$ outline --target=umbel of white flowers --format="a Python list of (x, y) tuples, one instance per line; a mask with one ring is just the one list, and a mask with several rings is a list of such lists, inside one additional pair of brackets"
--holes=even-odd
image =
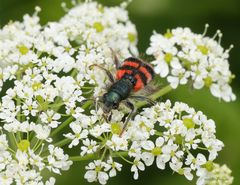
[[(104, 94), (108, 79), (105, 73), (97, 68), (89, 69), (90, 65), (97, 63), (114, 73), (115, 69), (111, 49), (116, 52), (121, 61), (133, 54), (138, 56), (137, 43), (137, 32), (134, 24), (130, 21), (124, 5), (113, 7), (106, 7), (93, 1), (78, 4), (67, 12), (58, 22), (52, 22), (43, 26), (39, 25), (38, 6), (33, 16), (25, 15), (22, 22), (11, 22), (0, 30), (0, 88), (1, 92), (0, 109), (0, 185), (12, 184), (23, 185), (54, 185), (57, 179), (50, 177), (47, 181), (43, 174), (43, 170), (48, 170), (53, 173), (61, 175), (62, 171), (69, 170), (74, 161), (90, 160), (84, 176), (89, 182), (97, 181), (102, 184), (106, 184), (109, 178), (115, 176), (125, 163), (130, 163), (134, 179), (138, 179), (139, 171), (144, 171), (146, 166), (155, 165), (163, 171), (168, 165), (174, 171), (190, 180), (196, 175), (198, 185), (211, 184), (217, 183), (227, 185), (232, 183), (231, 171), (225, 166), (221, 167), (213, 162), (223, 147), (223, 142), (216, 138), (215, 122), (207, 117), (200, 111), (195, 110), (184, 103), (167, 101), (142, 109), (130, 120), (127, 128), (120, 138), (119, 134), (122, 130), (126, 108), (122, 107), (113, 111), (112, 119), (107, 122), (103, 118), (103, 112), (100, 105), (92, 105), (91, 101), (82, 102), (88, 98), (94, 98)], [(150, 96), (154, 100), (183, 84), (191, 80), (194, 88), (198, 89), (204, 86), (209, 87), (212, 94), (217, 97), (226, 101), (234, 100), (235, 96), (229, 84), (234, 75), (229, 71), (228, 56), (229, 50), (223, 50), (219, 42), (214, 41), (215, 37), (210, 38), (192, 33), (189, 28), (179, 28), (169, 31), (164, 35), (154, 33), (146, 53), (155, 57), (152, 63), (156, 73), (167, 80), (170, 84)], [(61, 148), (65, 145), (80, 148), (78, 156), (70, 156)], [(123, 159), (122, 164), (115, 161), (116, 157)], [(69, 127), (70, 133), (65, 133), (64, 129)], [(141, 103), (135, 106), (140, 107), (147, 104)]]

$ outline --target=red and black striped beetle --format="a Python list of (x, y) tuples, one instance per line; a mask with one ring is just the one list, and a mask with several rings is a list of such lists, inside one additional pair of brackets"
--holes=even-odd
[(124, 103), (128, 107), (132, 110), (131, 111), (126, 119), (122, 130), (121, 135), (125, 129), (129, 120), (134, 112), (134, 105), (128, 100), (131, 99), (142, 100), (147, 101), (153, 104), (154, 102), (150, 99), (144, 96), (137, 96), (131, 95), (132, 91), (136, 92), (143, 88), (153, 79), (154, 75), (154, 71), (151, 65), (144, 62), (140, 59), (134, 57), (130, 57), (124, 60), (123, 64), (121, 66), (117, 57), (113, 51), (114, 60), (117, 70), (116, 77), (116, 81), (110, 71), (96, 64), (91, 65), (90, 67), (97, 67), (105, 71), (109, 78), (112, 84), (105, 94), (99, 98), (99, 102), (103, 103), (103, 109), (104, 113), (108, 115), (107, 118), (111, 117), (111, 110), (118, 108), (120, 103)]

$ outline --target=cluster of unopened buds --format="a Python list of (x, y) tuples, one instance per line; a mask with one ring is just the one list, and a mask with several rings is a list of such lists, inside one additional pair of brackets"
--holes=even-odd
[[(94, 2), (83, 2), (70, 9), (58, 22), (53, 22), (40, 26), (38, 14), (41, 8), (37, 7), (33, 15), (25, 15), (22, 22), (11, 22), (0, 30), (0, 87), (1, 91), (0, 110), (0, 185), (16, 184), (21, 185), (50, 185), (55, 184), (56, 179), (52, 177), (45, 181), (42, 172), (46, 169), (55, 174), (59, 174), (63, 171), (68, 170), (74, 161), (89, 160), (84, 177), (89, 182), (97, 181), (101, 184), (106, 184), (109, 178), (116, 176), (126, 162), (130, 164), (134, 179), (138, 179), (140, 171), (144, 171), (146, 166), (155, 165), (161, 170), (169, 167), (175, 172), (191, 180), (196, 176), (198, 185), (222, 184), (227, 185), (232, 183), (231, 171), (225, 165), (221, 167), (214, 162), (224, 145), (216, 136), (215, 122), (207, 117), (200, 111), (195, 110), (184, 103), (178, 102), (172, 103), (168, 100), (160, 103), (157, 99), (182, 84), (188, 84), (197, 89), (208, 87), (214, 96), (225, 101), (232, 101), (236, 98), (229, 84), (234, 76), (229, 69), (228, 56), (230, 49), (225, 50), (219, 45), (222, 34), (218, 31), (213, 38), (209, 38), (202, 34), (193, 34), (189, 28), (179, 28), (167, 31), (165, 35), (154, 33), (146, 53), (153, 56), (154, 60), (149, 62), (153, 65), (157, 78), (166, 78), (170, 84), (154, 93), (151, 98), (157, 102), (151, 106), (140, 104), (136, 106), (138, 110), (129, 122), (126, 129), (122, 132), (127, 110), (124, 106), (112, 111), (111, 120), (104, 119), (104, 112), (98, 103), (94, 104), (89, 99), (96, 99), (103, 94), (109, 81), (106, 74), (100, 68), (88, 68), (94, 64), (98, 64), (115, 73), (112, 50), (118, 55), (120, 61), (132, 55), (137, 56), (137, 32), (134, 24), (130, 21), (124, 4), (118, 7), (106, 7)], [(70, 148), (79, 148), (77, 156), (70, 156), (61, 148), (66, 145)], [(116, 157), (122, 159), (122, 164), (115, 161)], [(219, 41), (214, 40), (218, 35)], [(69, 128), (68, 134), (65, 128)]]

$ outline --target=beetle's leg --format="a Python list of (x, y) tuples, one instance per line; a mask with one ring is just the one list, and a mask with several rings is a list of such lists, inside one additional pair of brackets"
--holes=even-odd
[(111, 110), (107, 116), (107, 122), (111, 121), (112, 117), (112, 112)]
[[(103, 113), (102, 115), (106, 122), (110, 122), (112, 118), (112, 111), (111, 111), (107, 114)], [(103, 104), (103, 96), (100, 96), (96, 98), (96, 107), (95, 105), (96, 109), (96, 113), (98, 108), (99, 103)]]
[[(103, 103), (103, 98), (104, 97), (100, 96), (96, 98), (95, 103), (96, 105), (95, 106), (96, 110), (95, 110), (97, 113), (99, 103)], [(111, 120), (112, 116), (112, 112), (109, 112), (109, 114), (104, 114), (103, 112), (103, 115), (102, 115), (106, 122), (109, 122)]]
[[(95, 106), (95, 110), (96, 114), (98, 111), (99, 103), (103, 103), (102, 98), (102, 96), (97, 97), (96, 99), (90, 98), (84, 100), (80, 103), (82, 104), (86, 103), (88, 101), (93, 101), (93, 102), (90, 107), (90, 108), (94, 108), (92, 107)], [(112, 115), (108, 115), (104, 114), (102, 115), (105, 121), (108, 122), (109, 118)]]
[(87, 98), (87, 99), (82, 100), (80, 103), (81, 106), (86, 103), (86, 102), (91, 101), (95, 102), (95, 99), (91, 98)]
[(157, 103), (153, 100), (147, 97), (143, 96), (138, 96), (133, 95), (129, 96), (130, 99), (141, 100), (142, 101), (146, 101), (151, 104), (153, 105)]
[(115, 81), (113, 76), (110, 71), (101, 66), (97, 64), (93, 64), (89, 66), (90, 69), (94, 67), (97, 67), (103, 70), (104, 70), (108, 77), (111, 82), (112, 83), (116, 82)]
[(91, 108), (94, 104), (97, 112), (98, 106), (99, 101), (101, 104), (102, 102), (102, 97), (100, 96), (96, 98), (87, 98), (83, 100), (80, 102), (80, 106), (81, 106), (87, 102), (90, 101), (94, 102), (91, 104)]
[(122, 130), (120, 134), (119, 133), (120, 138), (126, 129), (128, 124), (128, 123), (132, 116), (135, 110), (135, 107), (134, 106), (130, 101), (126, 100), (125, 102), (124, 100), (125, 105), (129, 108), (131, 109), (130, 113), (129, 113), (124, 122)]
[(117, 71), (121, 66), (119, 60), (115, 52), (111, 47), (110, 50), (111, 50), (114, 61)]

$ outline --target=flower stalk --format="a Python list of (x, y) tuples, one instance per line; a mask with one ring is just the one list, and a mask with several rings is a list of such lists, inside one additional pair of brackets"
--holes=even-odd
[[(173, 90), (173, 88), (169, 85), (166, 86), (160, 89), (151, 95), (148, 96), (149, 99), (150, 97), (150, 99), (155, 101), (156, 100), (164, 95), (165, 95)], [(147, 105), (147, 103), (143, 101), (140, 101), (136, 103), (136, 107), (139, 108), (143, 107), (143, 106)]]

